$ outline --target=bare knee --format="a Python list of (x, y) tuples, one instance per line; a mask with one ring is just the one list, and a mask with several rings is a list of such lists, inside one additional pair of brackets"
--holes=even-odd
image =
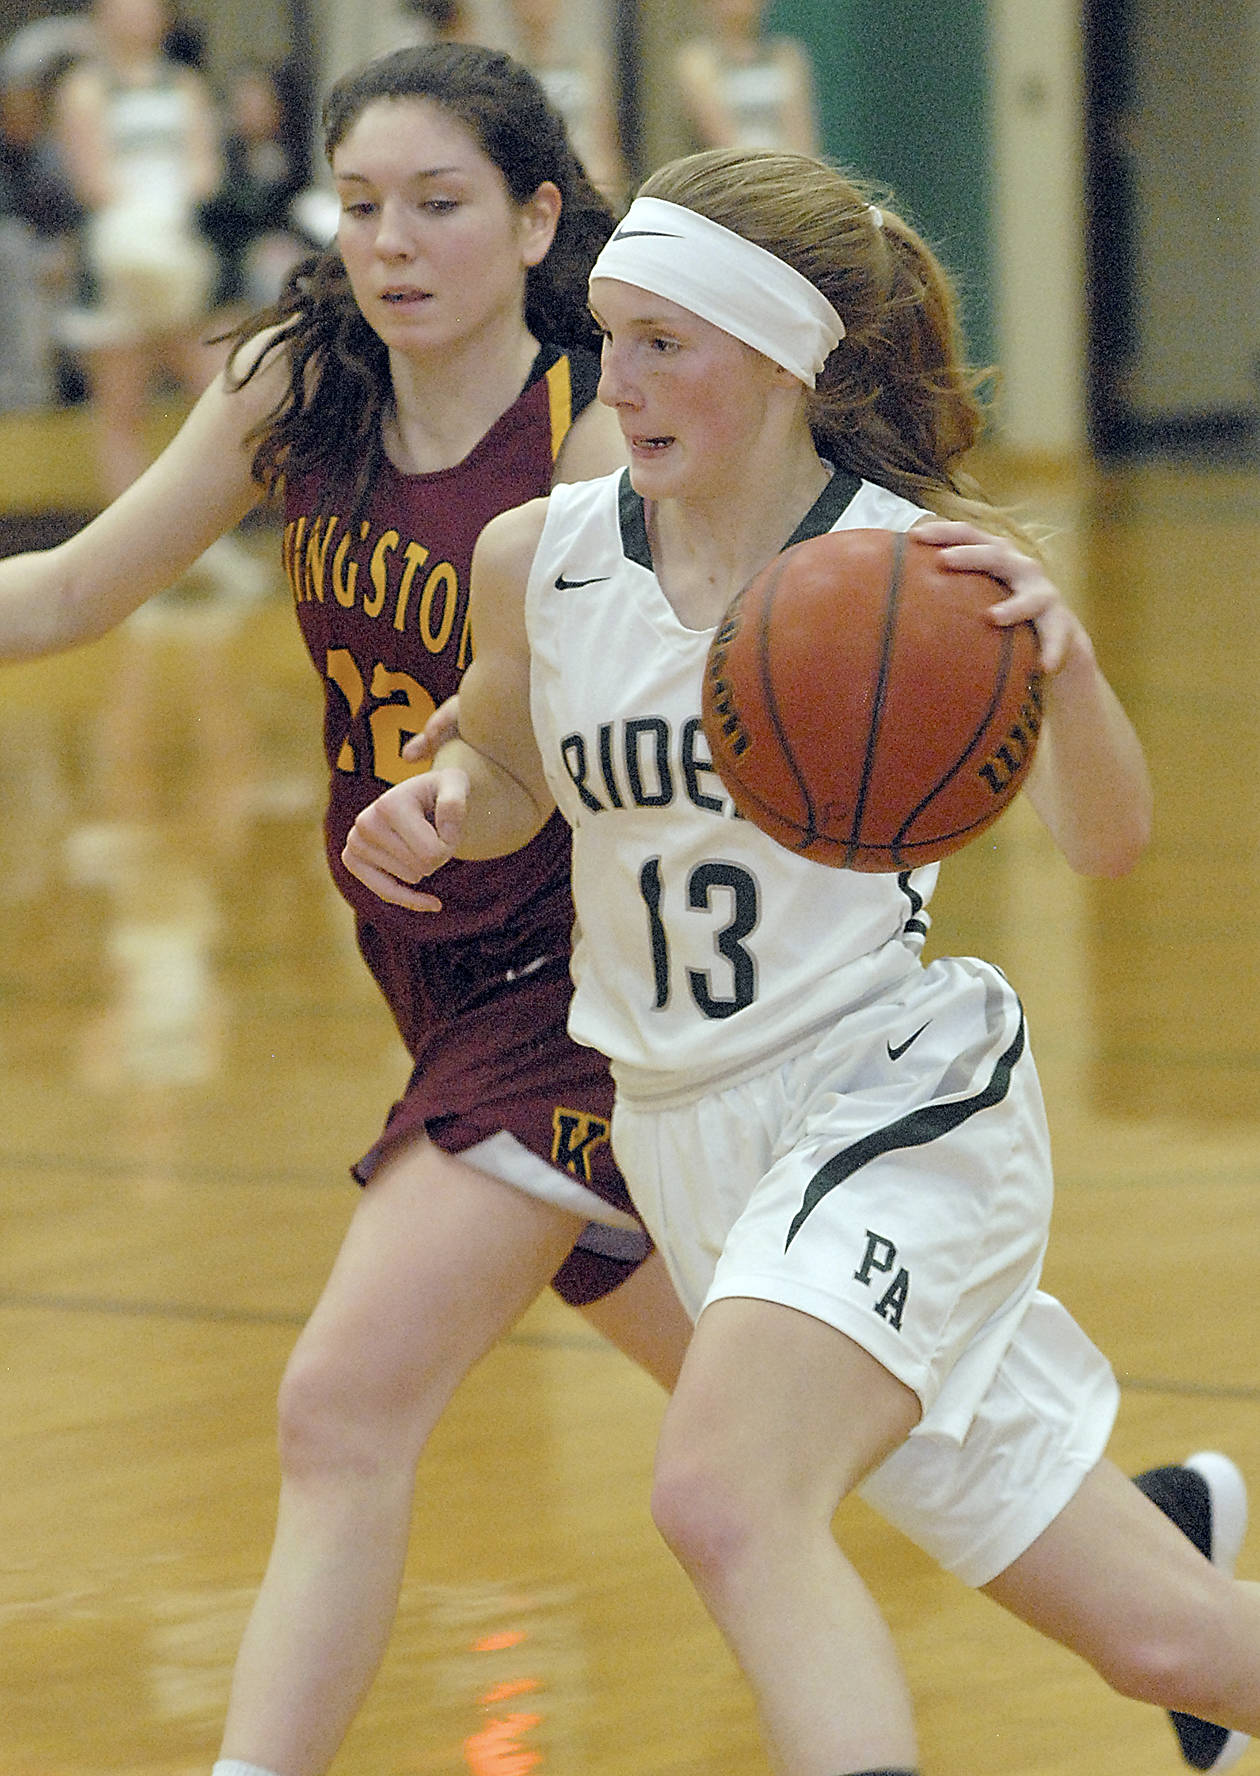
[(281, 1382), (277, 1410), (280, 1462), (285, 1479), (308, 1482), (324, 1479), (368, 1479), (398, 1465), (414, 1469), (430, 1425), (416, 1399), (405, 1401), (378, 1376), (367, 1374), (320, 1343), (298, 1342)]
[(726, 1473), (700, 1460), (665, 1460), (658, 1462), (651, 1498), (652, 1517), (663, 1539), (685, 1570), (705, 1589), (736, 1567), (749, 1544), (751, 1534), (750, 1513)]
[(1221, 1710), (1222, 1686), (1236, 1658), (1237, 1640), (1230, 1627), (1228, 1606), (1207, 1600), (1164, 1621), (1151, 1621), (1119, 1644), (1107, 1646), (1093, 1662), (1099, 1673), (1119, 1695), (1211, 1719)]
[(1183, 1678), (1184, 1652), (1177, 1642), (1160, 1633), (1157, 1625), (1152, 1624), (1150, 1632), (1132, 1639), (1122, 1646), (1107, 1648), (1094, 1662), (1099, 1673), (1115, 1692), (1126, 1697), (1167, 1707), (1172, 1705), (1170, 1698), (1180, 1687)]
[(815, 1532), (830, 1540), (830, 1509), (821, 1505), (814, 1509), (809, 1497), (762, 1474), (756, 1466), (736, 1460), (729, 1452), (693, 1450), (685, 1447), (678, 1453), (658, 1456), (651, 1503), (653, 1519), (668, 1547), (700, 1591), (711, 1598), (759, 1582), (759, 1576), (776, 1569), (790, 1550), (809, 1544)]

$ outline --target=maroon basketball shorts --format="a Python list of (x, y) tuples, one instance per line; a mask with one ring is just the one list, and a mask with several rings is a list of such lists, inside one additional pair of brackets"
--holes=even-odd
[[(610, 1294), (653, 1250), (614, 1162), (609, 1142), (613, 1089), (604, 1057), (568, 1038), (567, 1017), (572, 990), (567, 954), (542, 957), (488, 976), (470, 993), (464, 983), (458, 1008), (433, 1018), (411, 1047), (415, 1063), (406, 1091), (392, 1108), (380, 1138), (354, 1168), (354, 1175), (365, 1184), (385, 1160), (420, 1134), (508, 1184), (585, 1216), (588, 1222), (552, 1283), (563, 1299), (579, 1305)], [(369, 959), (378, 980), (391, 972), (376, 954)]]

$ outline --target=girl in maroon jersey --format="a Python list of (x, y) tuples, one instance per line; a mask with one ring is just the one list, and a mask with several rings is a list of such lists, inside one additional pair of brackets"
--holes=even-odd
[(558, 818), (513, 860), (452, 865), (443, 922), (385, 907), (343, 871), (339, 855), (358, 810), (412, 769), (401, 749), (455, 689), (469, 654), (466, 589), (473, 542), (488, 518), (567, 480), (605, 472), (623, 459), (616, 419), (592, 401), (598, 370), (586, 300), (587, 271), (613, 224), (535, 80), (505, 55), (449, 44), (382, 57), (337, 85), (325, 109), (326, 143), (342, 207), (337, 246), (297, 272), (279, 306), (242, 332), (231, 360), (161, 457), (84, 531), (56, 549), (0, 563), (0, 658), (31, 658), (100, 636), (175, 578), (266, 491), (284, 494), (285, 560), (304, 638), (325, 687), (329, 858), (355, 913), (360, 950), (387, 997), (415, 1066), (407, 1089), (357, 1174), (366, 1187), (325, 1291), (294, 1351), (280, 1393), (282, 1488), (272, 1557), (237, 1663), (220, 1769), (313, 1776), (327, 1768), (381, 1659), (397, 1602), (419, 1453), (457, 1383), (549, 1282), (665, 1384), (673, 1383), (689, 1328), (613, 1167), (606, 1135), (612, 1095), (604, 1064), (566, 1038), (570, 904), (567, 835)]

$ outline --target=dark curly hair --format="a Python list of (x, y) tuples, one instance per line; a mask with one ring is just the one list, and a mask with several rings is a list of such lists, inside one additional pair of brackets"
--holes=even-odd
[[(468, 130), (501, 173), (512, 201), (524, 205), (546, 180), (558, 186), (563, 204), (553, 244), (541, 262), (526, 273), (525, 322), (536, 338), (561, 346), (598, 349), (598, 337), (587, 309), (588, 271), (614, 224), (613, 212), (591, 183), (573, 150), (563, 121), (532, 74), (506, 54), (462, 42), (404, 49), (371, 61), (340, 80), (330, 91), (323, 110), (324, 150), (329, 159), (366, 107), (375, 102), (424, 98), (444, 108)], [(241, 386), (277, 350), (286, 354), (288, 391), (254, 434), (253, 475), (270, 496), (287, 477), (318, 470), (351, 481), (355, 509), (363, 509), (382, 459), (381, 416), (392, 395), (387, 348), (365, 320), (356, 303), (336, 244), (296, 266), (275, 306), (252, 316), (228, 337), (234, 342), (229, 367)], [(267, 328), (276, 329), (273, 341), (242, 372), (236, 369), (241, 348)]]

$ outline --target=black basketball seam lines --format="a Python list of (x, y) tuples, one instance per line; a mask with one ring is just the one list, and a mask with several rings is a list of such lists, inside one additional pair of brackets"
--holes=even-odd
[[(757, 641), (758, 668), (768, 713), (775, 736), (804, 802), (806, 822), (796, 848), (803, 851), (818, 838), (815, 804), (808, 785), (799, 768), (781, 718), (770, 671), (769, 640), (770, 616), (785, 562), (791, 549), (782, 552), (777, 559), (773, 577), (762, 598), (758, 612)], [(801, 823), (788, 820), (779, 815), (786, 825), (799, 827)]]
[(972, 761), (1010, 684), (1015, 652), (1015, 630), (1002, 629), (989, 702), (962, 751), (906, 817), (888, 841), (874, 842), (862, 837), (866, 806), (873, 786), (883, 721), (890, 693), (907, 547), (906, 533), (895, 533), (885, 595), (879, 662), (856, 801), (847, 836), (833, 836), (819, 830), (819, 807), (797, 760), (779, 707), (772, 675), (771, 640), (772, 619), (784, 567), (794, 545), (782, 552), (758, 606), (756, 636), (757, 668), (768, 724), (804, 807), (804, 821), (792, 818), (779, 806), (745, 784), (741, 786), (747, 814), (756, 821), (759, 813), (794, 836), (778, 841), (799, 852), (841, 851), (840, 867), (850, 867), (871, 852), (886, 853), (892, 860), (890, 867), (906, 870), (916, 867), (915, 858), (927, 853), (929, 861), (938, 848), (988, 826), (994, 817), (990, 811), (959, 826), (915, 840), (905, 837), (925, 810)]
[[(907, 832), (922, 812), (961, 771), (973, 756), (1004, 694), (1009, 678), (1014, 649), (1014, 634), (1009, 628), (1001, 632), (998, 668), (990, 701), (965, 748), (948, 770), (909, 814), (892, 840), (894, 849), (900, 846)], [(955, 836), (977, 822), (971, 822), (968, 826), (937, 834), (921, 843), (934, 845)]]
[(893, 554), (888, 585), (885, 597), (884, 624), (873, 708), (868, 728), (866, 749), (863, 761), (845, 858), (846, 865), (861, 851), (861, 826), (874, 767), (878, 738), (887, 691), (893, 640), (896, 625), (906, 541), (904, 531), (894, 534)]

